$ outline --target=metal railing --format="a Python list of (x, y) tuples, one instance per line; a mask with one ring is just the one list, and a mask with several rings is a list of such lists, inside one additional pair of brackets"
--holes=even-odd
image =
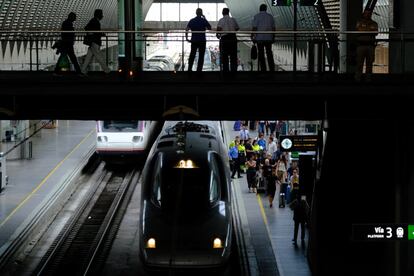
[[(287, 31), (264, 32), (240, 31), (236, 32), (238, 39), (238, 49), (239, 70), (255, 70), (257, 61), (251, 61), (249, 50), (253, 44), (250, 36), (258, 34), (274, 34), (273, 53), (277, 71), (299, 71), (322, 72), (330, 71), (337, 72), (341, 65), (339, 60), (347, 60), (341, 64), (355, 63), (357, 36), (366, 33), (356, 31), (340, 32), (333, 30), (300, 30), (295, 32)], [(94, 33), (103, 33), (102, 49), (105, 53), (106, 64), (111, 66), (111, 70), (116, 70), (121, 66), (120, 62), (124, 54), (125, 45), (129, 43), (136, 52), (135, 56), (141, 56), (143, 60), (143, 70), (158, 71), (168, 71), (187, 70), (190, 45), (186, 39), (186, 30), (163, 30), (133, 31), (116, 31), (112, 30), (94, 31)], [(70, 31), (41, 30), (25, 31), (0, 30), (0, 39), (8, 42), (9, 47), (20, 47), (17, 54), (7, 56), (7, 49), (0, 58), (0, 70), (13, 70), (28, 71), (53, 70), (59, 55), (54, 55), (51, 45), (60, 38), (61, 33), (74, 33)], [(381, 32), (376, 40), (377, 46), (377, 58), (374, 64), (374, 72), (381, 73), (387, 73), (391, 71), (389, 66), (390, 47), (392, 47), (392, 57), (399, 64), (393, 63), (393, 70), (402, 73), (406, 72), (406, 63), (405, 58), (408, 52), (414, 51), (414, 33)], [(191, 33), (206, 33), (208, 53), (204, 70), (211, 71), (220, 70), (221, 63), (219, 41), (215, 34), (227, 32), (208, 31)], [(87, 31), (75, 31), (76, 35), (75, 50), (79, 59), (86, 55), (87, 46), (82, 44), (83, 38)], [(333, 46), (328, 41), (328, 35), (330, 40), (334, 37), (338, 43)], [(133, 34), (133, 40), (125, 41), (126, 34)], [(296, 40), (297, 48), (295, 55), (293, 51), (293, 44)], [(351, 50), (341, 52), (343, 44)], [(171, 59), (160, 60), (160, 56), (166, 56)], [(16, 53), (9, 48), (10, 53)]]

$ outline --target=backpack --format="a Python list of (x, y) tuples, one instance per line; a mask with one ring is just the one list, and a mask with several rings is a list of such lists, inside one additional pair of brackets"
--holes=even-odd
[[(92, 46), (91, 45), (93, 41), (93, 33), (87, 33), (84, 37), (83, 44), (88, 46)], [(89, 23), (84, 27), (85, 31), (89, 31), (91, 29), (90, 27), (91, 21), (89, 21)]]

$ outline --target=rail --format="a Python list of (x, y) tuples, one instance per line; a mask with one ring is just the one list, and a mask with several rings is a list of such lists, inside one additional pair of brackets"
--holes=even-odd
[[(221, 67), (220, 49), (219, 40), (215, 35), (226, 33), (236, 33), (238, 38), (238, 71), (248, 71), (256, 69), (256, 62), (250, 58), (250, 49), (253, 44), (251, 37), (255, 34), (274, 34), (273, 55), (276, 66), (276, 71), (303, 71), (320, 72), (333, 71), (339, 73), (337, 64), (338, 60), (342, 60), (342, 64), (355, 64), (356, 52), (356, 36), (370, 32), (351, 31), (341, 32), (334, 30), (305, 30), (291, 31), (287, 30), (269, 31), (255, 31), (244, 30), (235, 32), (220, 32), (216, 31), (194, 32), (188, 33), (205, 33), (207, 38), (207, 46), (208, 52), (204, 71), (219, 71)], [(103, 35), (102, 41), (106, 64), (112, 71), (116, 71), (123, 66), (127, 44), (136, 50), (134, 61), (136, 70), (163, 71), (170, 71), (187, 70), (190, 45), (187, 41), (186, 36), (187, 31), (183, 30), (159, 29), (155, 30), (127, 31), (112, 30), (92, 31)], [(76, 33), (75, 53), (81, 62), (88, 51), (87, 46), (82, 44), (84, 35), (91, 32), (82, 30), (70, 31), (48, 30), (0, 30), (0, 38), (8, 43), (8, 47), (20, 47), (15, 55), (10, 54), (13, 49), (6, 50), (0, 57), (0, 70), (37, 71), (53, 71), (59, 55), (54, 55), (51, 47), (55, 41), (59, 40), (61, 33)], [(376, 41), (376, 59), (374, 63), (374, 73), (406, 72), (406, 65), (405, 58), (411, 50), (414, 39), (414, 33), (391, 32), (379, 32)], [(164, 65), (155, 59), (159, 63), (155, 66), (153, 57), (158, 53), (168, 51), (173, 63)], [(390, 68), (388, 57), (391, 50), (393, 57), (399, 61)], [(333, 36), (337, 41), (336, 45), (328, 42)], [(295, 55), (292, 43), (297, 43), (297, 49)], [(133, 34), (131, 39), (125, 39), (128, 34)], [(95, 70), (99, 70), (97, 66), (93, 66)]]

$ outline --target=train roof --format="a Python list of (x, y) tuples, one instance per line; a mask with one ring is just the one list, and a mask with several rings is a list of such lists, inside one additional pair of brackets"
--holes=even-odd
[(213, 124), (210, 124), (202, 122), (167, 122), (164, 127), (164, 128), (159, 137), (156, 146), (156, 152), (161, 152), (165, 153), (167, 159), (171, 159), (175, 160), (184, 157), (190, 157), (193, 159), (206, 158), (206, 154), (210, 151), (214, 151), (222, 155), (221, 148), (221, 138)]

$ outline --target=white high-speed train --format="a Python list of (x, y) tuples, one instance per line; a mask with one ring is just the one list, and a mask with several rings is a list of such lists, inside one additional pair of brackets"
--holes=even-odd
[(108, 120), (106, 121), (97, 121), (97, 135), (96, 152), (103, 157), (113, 157), (134, 156), (141, 157), (145, 155), (151, 146), (157, 134), (157, 130), (158, 122), (154, 121), (124, 120), (125, 121), (117, 120)]

